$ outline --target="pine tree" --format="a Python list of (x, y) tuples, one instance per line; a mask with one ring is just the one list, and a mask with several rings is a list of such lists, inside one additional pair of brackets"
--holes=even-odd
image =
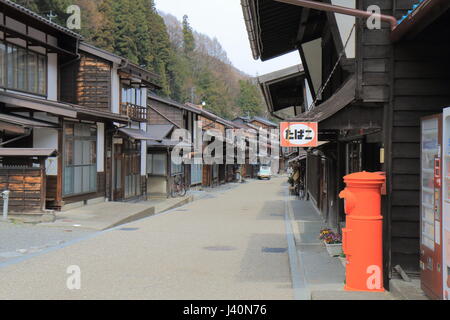
[(183, 19), (183, 45), (184, 51), (187, 55), (191, 53), (195, 50), (195, 41), (192, 29), (189, 23), (188, 16), (184, 14)]
[(115, 23), (113, 5), (113, 0), (102, 0), (98, 8), (100, 15), (101, 22), (99, 28), (92, 31), (91, 39), (95, 45), (105, 50), (113, 52), (115, 48), (115, 41), (114, 37), (115, 31), (117, 27)]
[(188, 15), (180, 22), (173, 16), (169, 25), (156, 10), (154, 0), (12, 0), (46, 17), (49, 11), (58, 16), (52, 20), (65, 26), (67, 18), (66, 10), (69, 5), (76, 4), (80, 6), (82, 11), (82, 28), (80, 32), (86, 40), (103, 49), (116, 53), (145, 68), (160, 75), (159, 83), (162, 88), (159, 94), (170, 97), (182, 103), (193, 100), (194, 103), (206, 102), (207, 109), (223, 117), (228, 118), (243, 114), (258, 115), (262, 114), (264, 109), (261, 95), (257, 87), (249, 81), (237, 81), (249, 78), (233, 68), (218, 40), (195, 32), (190, 25)]

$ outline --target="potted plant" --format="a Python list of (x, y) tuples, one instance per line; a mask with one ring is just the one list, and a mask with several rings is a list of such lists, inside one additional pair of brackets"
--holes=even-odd
[(324, 243), (328, 252), (332, 257), (339, 256), (342, 254), (342, 238), (340, 234), (335, 233), (330, 229), (325, 228), (327, 229), (322, 229), (320, 234), (320, 238)]

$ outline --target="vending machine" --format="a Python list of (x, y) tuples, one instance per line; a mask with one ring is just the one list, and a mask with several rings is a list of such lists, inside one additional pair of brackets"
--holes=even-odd
[[(442, 184), (446, 185), (448, 173), (442, 178), (443, 174), (447, 169), (442, 167), (442, 154), (444, 154), (444, 163), (446, 163), (447, 157), (446, 150), (450, 152), (450, 149), (447, 142), (442, 149), (442, 141), (448, 141), (443, 136), (443, 114), (423, 118), (421, 126), (421, 229), (420, 256), (421, 282), (423, 291), (430, 297), (436, 299), (443, 299), (443, 266), (442, 255), (443, 251), (442, 244), (442, 195), (444, 194), (446, 202), (450, 200), (450, 195), (442, 191)], [(447, 127), (450, 129), (450, 121)], [(448, 204), (450, 210), (450, 202)]]
[(450, 108), (445, 108), (443, 114), (443, 159), (444, 157), (443, 166), (444, 183), (443, 194), (443, 201), (442, 234), (442, 244), (443, 242), (442, 250), (443, 280), (442, 278), (443, 286), (443, 298), (446, 300), (450, 300)]

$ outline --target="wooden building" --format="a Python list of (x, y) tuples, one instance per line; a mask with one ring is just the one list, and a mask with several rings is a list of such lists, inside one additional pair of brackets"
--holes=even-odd
[(148, 132), (155, 140), (148, 143), (147, 160), (149, 161), (148, 170), (148, 189), (150, 195), (155, 196), (160, 195), (169, 196), (173, 185), (173, 180), (175, 176), (181, 176), (187, 189), (202, 184), (202, 164), (176, 164), (172, 161), (171, 152), (178, 143), (171, 141), (171, 135), (174, 129), (185, 129), (189, 134), (190, 141), (186, 141), (190, 146), (191, 151), (194, 152), (194, 147), (197, 140), (199, 138), (197, 124), (201, 110), (194, 107), (179, 103), (167, 98), (160, 97), (154, 94), (149, 94), (148, 99), (149, 113)]
[[(450, 106), (450, 63), (448, 58), (450, 54), (450, 44), (447, 40), (450, 36), (450, 3), (446, 1), (426, 1), (409, 13), (417, 1), (407, 1), (399, 5), (391, 2), (392, 14), (401, 22), (388, 36), (391, 43), (388, 57), (390, 64), (389, 108), (385, 113), (386, 128), (390, 128), (385, 133), (387, 174), (388, 178), (388, 194), (386, 204), (386, 216), (391, 225), (385, 235), (387, 250), (390, 255), (387, 260), (387, 268), (390, 270), (398, 264), (410, 271), (416, 272), (420, 271), (420, 265), (428, 267), (428, 261), (422, 256), (420, 248), (420, 216), (421, 196), (420, 192), (421, 166), (421, 151), (420, 142), (421, 130), (420, 121), (422, 117), (442, 112), (442, 108)], [(440, 268), (434, 260), (433, 268)]]
[[(146, 142), (152, 138), (146, 133), (149, 115), (147, 104), (147, 91), (159, 88), (156, 75), (116, 55), (81, 41), (81, 36), (57, 25), (10, 1), (1, 0), (2, 25), (0, 55), (5, 64), (0, 64), (0, 69), (6, 65), (17, 69), (18, 73), (11, 73), (9, 67), (1, 72), (8, 76), (0, 81), (0, 136), (5, 153), (1, 155), (3, 171), (8, 175), (8, 170), (27, 169), (33, 176), (37, 174), (30, 168), (45, 170), (45, 179), (40, 188), (45, 189), (40, 200), (46, 204), (39, 208), (61, 210), (67, 205), (83, 205), (96, 201), (112, 200), (119, 201), (138, 198), (146, 195), (147, 182), (146, 175), (147, 153)], [(40, 150), (52, 150), (44, 161), (44, 155), (34, 156)], [(19, 56), (25, 58), (26, 65), (15, 65)], [(6, 185), (11, 185), (9, 179), (5, 177)], [(5, 152), (14, 147), (16, 152)], [(11, 168), (12, 162), (17, 165)]]
[(100, 157), (104, 164), (98, 168), (103, 187), (101, 192), (110, 200), (119, 201), (145, 197), (147, 192), (146, 160), (146, 141), (151, 138), (146, 134), (149, 113), (147, 103), (147, 91), (159, 88), (156, 83), (158, 76), (130, 62), (126, 59), (83, 42), (79, 47), (79, 58), (62, 66), (62, 77), (68, 80), (61, 90), (61, 98), (66, 101), (82, 105), (91, 110), (108, 112), (119, 115), (128, 119), (125, 126), (120, 125), (116, 122), (105, 123), (102, 132), (101, 142), (98, 147), (103, 151)]
[[(244, 177), (251, 178), (256, 178), (261, 164), (261, 159), (264, 158), (271, 159), (269, 164), (272, 168), (273, 174), (278, 174), (280, 167), (279, 161), (280, 163), (281, 147), (277, 154), (272, 155), (272, 147), (270, 138), (273, 130), (275, 130), (278, 134), (278, 125), (262, 117), (254, 116), (256, 117), (239, 117), (233, 120), (233, 123), (243, 130), (248, 132), (247, 137), (247, 148), (246, 163), (244, 167)], [(256, 150), (255, 150), (257, 158), (255, 159), (251, 159), (248, 153), (250, 148), (249, 144), (251, 140), (255, 140), (257, 144)], [(277, 163), (275, 164), (271, 163), (274, 159)], [(265, 136), (261, 135), (265, 129)], [(260, 149), (264, 145), (264, 151)]]
[[(2, 155), (2, 165), (5, 175), (14, 163), (12, 170), (27, 172), (33, 177), (37, 174), (34, 169), (38, 168), (43, 172), (40, 185), (41, 190), (40, 209), (60, 209), (66, 204), (74, 200), (72, 196), (76, 193), (79, 201), (85, 202), (96, 197), (104, 196), (105, 185), (100, 169), (103, 151), (99, 152), (101, 133), (107, 123), (128, 123), (129, 118), (102, 108), (92, 109), (83, 106), (77, 101), (69, 102), (62, 98), (65, 86), (73, 78), (67, 78), (61, 71), (66, 66), (80, 59), (78, 53), (81, 37), (75, 33), (47, 20), (32, 12), (10, 1), (3, 0), (0, 7), (2, 20), (0, 55), (5, 64), (0, 64), (1, 74), (5, 75), (0, 82), (1, 136), (3, 148), (16, 149)], [(35, 191), (36, 185), (25, 184), (24, 193), (31, 193)], [(36, 211), (38, 207), (24, 205), (19, 211)], [(45, 155), (39, 153), (40, 162), (36, 163), (36, 154), (41, 150), (54, 150)], [(27, 181), (27, 177), (23, 175), (23, 181)], [(73, 174), (68, 176), (70, 169)]]
[[(382, 22), (381, 29), (369, 29), (363, 19), (302, 7), (273, 0), (244, 0), (243, 7), (254, 57), (264, 61), (292, 51), (300, 52), (307, 83), (306, 96), (298, 97), (297, 104), (306, 99), (305, 110), (297, 116), (284, 118), (288, 120), (319, 122), (320, 147), (308, 151), (308, 167), (309, 175), (307, 182), (309, 194), (329, 225), (338, 229), (344, 220), (343, 202), (338, 199), (337, 193), (344, 188), (342, 177), (356, 171), (384, 171), (387, 179), (387, 194), (383, 199), (385, 284), (389, 285), (389, 279), (398, 276), (393, 267), (399, 265), (411, 275), (418, 275), (420, 263), (420, 118), (441, 111), (443, 107), (450, 105), (449, 46), (444, 40), (449, 37), (449, 22), (448, 1), (423, 1), (419, 6), (415, 0), (342, 1), (338, 4), (366, 11), (369, 5), (378, 5), (384, 14), (394, 16), (400, 23), (393, 29), (387, 22)], [(295, 97), (295, 87), (281, 78), (278, 87), (271, 92), (276, 96), (270, 99), (276, 104), (271, 108), (283, 110), (287, 105), (281, 102)], [(325, 3), (336, 4), (335, 1), (324, 0)]]
[[(224, 157), (222, 163), (215, 163), (209, 164), (204, 162), (203, 166), (202, 177), (202, 186), (207, 187), (213, 187), (217, 186), (226, 182), (226, 162), (225, 164), (226, 157)], [(196, 106), (202, 111), (199, 117), (199, 121), (201, 121), (203, 135), (209, 131), (218, 131), (222, 136), (225, 142), (226, 133), (226, 129), (232, 128), (228, 122), (212, 113), (208, 111), (204, 110), (202, 106)], [(209, 144), (204, 141), (203, 147), (205, 147)], [(224, 152), (226, 151), (224, 148)]]
[(0, 170), (0, 190), (10, 190), (8, 211), (14, 214), (27, 212), (30, 213), (38, 213), (43, 212), (46, 208), (46, 186), (47, 180), (45, 166), (45, 160), (56, 155), (56, 149), (11, 148), (0, 148), (1, 165)]

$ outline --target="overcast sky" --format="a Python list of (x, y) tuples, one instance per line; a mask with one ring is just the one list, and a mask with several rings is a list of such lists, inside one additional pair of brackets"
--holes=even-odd
[(217, 37), (217, 38), (227, 53), (234, 66), (252, 76), (261, 75), (301, 63), (299, 54), (295, 52), (287, 55), (264, 62), (253, 60), (240, 4), (240, 0), (155, 0), (157, 9), (173, 15), (181, 20), (184, 14), (188, 15), (191, 26), (198, 32), (206, 34), (212, 38)]

